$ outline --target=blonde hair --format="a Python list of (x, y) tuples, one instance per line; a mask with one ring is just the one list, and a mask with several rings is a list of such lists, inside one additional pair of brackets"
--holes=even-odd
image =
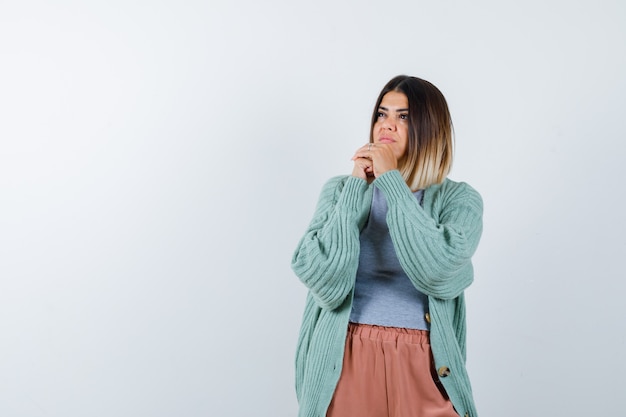
[(441, 183), (446, 178), (452, 167), (453, 153), (453, 128), (450, 114), (445, 98), (438, 88), (429, 82), (420, 78), (401, 75), (390, 80), (380, 93), (374, 108), (370, 132), (370, 142), (373, 142), (373, 127), (377, 119), (378, 109), (385, 94), (391, 91), (400, 92), (407, 96), (409, 107), (409, 131), (407, 149), (405, 154), (399, 162), (399, 170), (408, 186), (414, 191), (426, 188), (431, 185)]

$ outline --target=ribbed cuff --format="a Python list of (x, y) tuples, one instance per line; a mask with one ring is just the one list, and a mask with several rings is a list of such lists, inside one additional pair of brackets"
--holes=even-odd
[(350, 209), (356, 209), (360, 208), (360, 204), (368, 185), (366, 180), (354, 176), (350, 176), (346, 179), (340, 198), (338, 202)]
[(405, 182), (403, 178), (398, 170), (390, 170), (375, 179), (376, 180), (372, 183), (382, 191), (383, 191), (388, 202), (394, 202), (396, 201), (414, 197), (410, 189)]

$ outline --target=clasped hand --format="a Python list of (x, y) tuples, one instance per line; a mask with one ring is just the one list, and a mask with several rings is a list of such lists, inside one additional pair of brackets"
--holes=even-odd
[(375, 144), (367, 144), (357, 149), (352, 159), (354, 161), (353, 176), (364, 179), (368, 181), (378, 177), (388, 171), (397, 169), (398, 165), (396, 158), (388, 144), (380, 143)]

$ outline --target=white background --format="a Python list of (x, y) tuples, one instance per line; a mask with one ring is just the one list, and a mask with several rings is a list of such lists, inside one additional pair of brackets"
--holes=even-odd
[(456, 129), (456, 159), (451, 178), (468, 182), (484, 195), (484, 235), (475, 259), (476, 281), (467, 293), (469, 338), (468, 366), (481, 416), (626, 416), (622, 402), (626, 369), (625, 280), (626, 239), (625, 201), (626, 3), (619, 0), (557, 1), (310, 1), (39, 1), (0, 1), (0, 417), (203, 416), (295, 416), (297, 408), (293, 386), (293, 356), (306, 291), (289, 268), (292, 251), (310, 219), (321, 186), (330, 176), (350, 172), (352, 151), (367, 141), (369, 120), (375, 98), (388, 79), (403, 72), (435, 83), (448, 99)]

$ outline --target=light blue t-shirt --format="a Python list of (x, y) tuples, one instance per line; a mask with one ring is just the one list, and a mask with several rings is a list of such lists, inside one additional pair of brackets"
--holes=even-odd
[[(428, 299), (426, 295), (417, 290), (401, 267), (394, 248), (386, 221), (388, 206), (383, 194), (378, 188), (374, 188), (372, 204), (369, 218), (360, 236), (360, 257), (356, 280), (353, 305), (350, 318), (351, 322), (384, 326), (428, 330), (429, 326), (425, 319), (425, 314), (428, 310)], [(413, 193), (418, 201), (422, 204), (423, 190)]]

